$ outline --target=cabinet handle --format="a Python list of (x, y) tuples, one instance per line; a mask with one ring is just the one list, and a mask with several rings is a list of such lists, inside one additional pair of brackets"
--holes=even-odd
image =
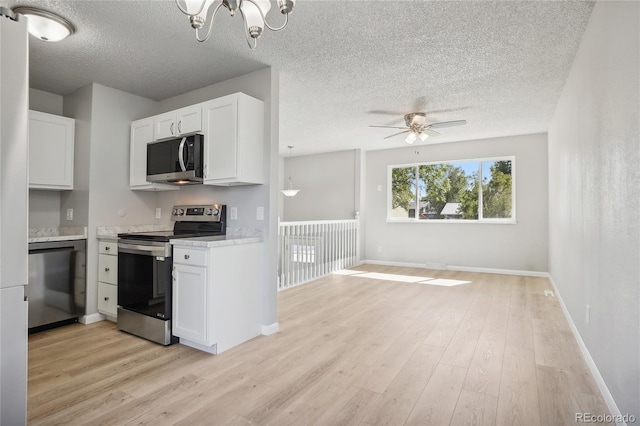
[(110, 270), (110, 268), (106, 267), (105, 270), (105, 272), (109, 272)]
[(105, 251), (109, 251), (110, 250), (110, 246), (106, 246), (105, 249)]
[(174, 132), (173, 131), (174, 123), (171, 123), (170, 128), (170, 132), (173, 136)]
[(184, 256), (185, 261), (186, 259), (187, 261), (190, 257), (190, 255), (186, 254)]
[(109, 300), (109, 297), (104, 297), (104, 300), (107, 301)]
[(181, 133), (181, 121), (179, 121), (178, 124), (177, 129), (178, 127), (178, 133)]

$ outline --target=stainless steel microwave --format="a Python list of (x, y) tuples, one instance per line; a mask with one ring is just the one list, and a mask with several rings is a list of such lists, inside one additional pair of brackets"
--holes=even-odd
[(197, 184), (202, 183), (203, 177), (203, 146), (204, 136), (200, 134), (195, 134), (173, 139), (149, 143), (147, 146), (147, 181), (152, 182), (157, 182), (181, 185), (186, 184)]

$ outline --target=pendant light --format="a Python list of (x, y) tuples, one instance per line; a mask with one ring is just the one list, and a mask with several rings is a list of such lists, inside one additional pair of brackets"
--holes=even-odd
[[(296, 195), (300, 190), (298, 189), (293, 189), (291, 175), (289, 175), (288, 182), (288, 189), (284, 189), (280, 191), (287, 197), (292, 197)], [(291, 159), (291, 155), (293, 146), (288, 146), (290, 152), (289, 157)]]

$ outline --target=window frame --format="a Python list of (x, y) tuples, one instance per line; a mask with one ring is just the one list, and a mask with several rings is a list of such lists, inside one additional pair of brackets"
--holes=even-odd
[[(516, 213), (517, 209), (516, 204), (516, 158), (514, 154), (510, 156), (502, 156), (464, 159), (456, 159), (427, 162), (410, 163), (387, 165), (387, 172), (386, 221), (394, 223), (447, 223), (502, 224), (516, 224)], [(398, 218), (392, 216), (392, 177), (393, 169), (400, 168), (408, 168), (412, 167), (416, 168), (416, 183), (419, 175), (417, 168), (424, 165), (432, 165), (458, 163), (465, 162), (478, 162), (478, 174), (481, 183), (482, 181), (482, 162), (511, 161), (512, 196), (511, 205), (511, 218), (483, 218), (483, 198), (482, 184), (479, 185), (478, 204), (478, 219), (420, 219), (417, 213), (414, 218)], [(415, 200), (416, 206), (419, 206), (419, 191), (415, 190)]]

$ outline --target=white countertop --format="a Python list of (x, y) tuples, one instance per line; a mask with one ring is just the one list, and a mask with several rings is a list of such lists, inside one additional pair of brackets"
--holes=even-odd
[(83, 235), (60, 235), (58, 236), (35, 237), (29, 237), (28, 240), (29, 243), (40, 242), (64, 241), (77, 240), (83, 240), (87, 237)]
[(96, 229), (96, 237), (99, 239), (117, 239), (120, 233), (150, 232), (163, 231), (168, 231), (173, 229), (173, 226), (169, 224), (148, 224), (146, 225), (129, 225), (107, 226), (98, 226)]
[(28, 243), (43, 242), (61, 241), (80, 240), (87, 239), (87, 227), (60, 227), (58, 228), (43, 228), (29, 229)]
[(246, 237), (226, 235), (227, 236), (210, 236), (175, 239), (171, 239), (170, 243), (175, 246), (186, 247), (202, 247), (206, 248), (227, 246), (245, 244), (253, 244), (263, 242), (262, 237)]

